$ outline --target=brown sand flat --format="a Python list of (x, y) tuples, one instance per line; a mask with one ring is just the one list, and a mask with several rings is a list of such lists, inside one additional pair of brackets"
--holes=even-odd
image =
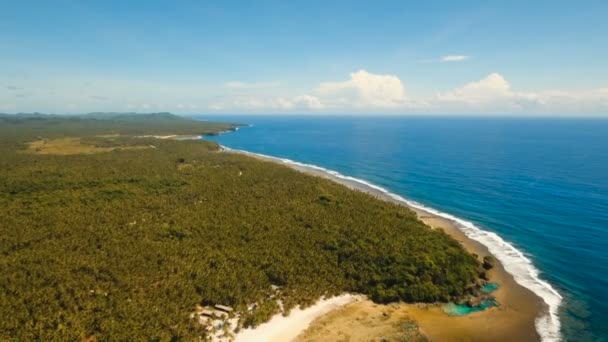
[(402, 341), (421, 342), (429, 340), (421, 334), (415, 322), (397, 305), (379, 305), (367, 300), (352, 303), (331, 312), (319, 318), (305, 331), (294, 340), (298, 342), (335, 341), (347, 341), (351, 342), (362, 341)]

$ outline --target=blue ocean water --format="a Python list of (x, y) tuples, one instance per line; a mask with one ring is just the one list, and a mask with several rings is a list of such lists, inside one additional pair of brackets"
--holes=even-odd
[(235, 132), (212, 138), (225, 146), (317, 165), (379, 185), (394, 193), (440, 211), (470, 221), (477, 227), (497, 234), (518, 250), (508, 252), (511, 264), (527, 258), (534, 266), (515, 268), (539, 292), (551, 300), (552, 293), (546, 289), (555, 289), (562, 297), (557, 314), (562, 339), (570, 341), (608, 341), (608, 119), (525, 119), (503, 118), (404, 117), (227, 116), (206, 117), (200, 119), (229, 120), (253, 125)]

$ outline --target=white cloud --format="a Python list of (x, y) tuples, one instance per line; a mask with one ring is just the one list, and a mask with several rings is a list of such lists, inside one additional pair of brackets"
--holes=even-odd
[(235, 89), (256, 89), (271, 88), (278, 87), (282, 85), (282, 83), (278, 81), (258, 82), (253, 82), (251, 83), (239, 81), (229, 81), (224, 84), (224, 88)]
[(364, 70), (350, 73), (350, 78), (343, 81), (320, 83), (314, 91), (314, 95), (282, 96), (229, 96), (221, 101), (212, 103), (209, 107), (215, 111), (236, 110), (259, 112), (290, 112), (307, 111), (330, 112), (352, 112), (373, 111), (399, 113), (417, 112), (465, 113), (561, 113), (568, 111), (575, 113), (593, 112), (601, 108), (608, 108), (608, 88), (576, 91), (544, 91), (534, 92), (516, 91), (503, 75), (494, 72), (479, 80), (467, 83), (454, 89), (440, 93), (433, 97), (413, 99), (408, 97), (402, 81), (397, 76), (373, 74)]
[(442, 62), (458, 62), (465, 61), (471, 58), (470, 56), (464, 55), (447, 55), (440, 58), (441, 63)]
[(310, 95), (300, 95), (293, 97), (257, 97), (249, 96), (231, 97), (217, 101), (215, 101), (209, 105), (209, 108), (216, 111), (235, 110), (240, 110), (256, 112), (267, 110), (276, 111), (287, 111), (302, 110), (304, 111), (324, 109), (324, 106), (318, 98)]
[(536, 97), (538, 103), (543, 107), (549, 108), (553, 108), (562, 112), (569, 112), (573, 113), (582, 112), (592, 112), (603, 111), (604, 115), (608, 109), (608, 88), (601, 88), (597, 89), (593, 89), (570, 91), (562, 91), (558, 90), (544, 91), (532, 94)]
[(407, 102), (406, 92), (403, 83), (397, 76), (391, 75), (379, 75), (370, 73), (364, 70), (360, 70), (350, 74), (350, 79), (345, 81), (321, 83), (316, 90), (324, 102), (326, 102), (334, 106), (340, 106), (344, 105), (348, 106), (368, 108), (369, 107), (395, 107), (404, 106)]
[[(326, 82), (320, 83), (314, 91), (314, 95), (282, 96), (229, 96), (218, 101), (211, 103), (209, 107), (215, 111), (230, 110), (261, 111), (265, 110), (274, 111), (315, 111), (332, 112), (346, 110), (362, 111), (367, 110), (399, 110), (405, 108), (419, 107), (423, 106), (423, 101), (413, 102), (408, 99), (403, 82), (396, 76), (375, 74), (362, 70), (350, 73), (350, 78), (344, 81)], [(241, 84), (236, 84), (232, 86), (241, 86)]]
[[(173, 111), (179, 113), (202, 113), (208, 110), (218, 112), (295, 113), (388, 113), (401, 114), (448, 113), (554, 114), (580, 114), (606, 116), (608, 112), (608, 87), (585, 89), (553, 89), (523, 90), (500, 73), (495, 72), (452, 89), (445, 89), (435, 95), (415, 96), (406, 91), (404, 80), (393, 74), (375, 74), (362, 69), (345, 76), (342, 80), (316, 83), (306, 89), (291, 87), (272, 88), (281, 82), (231, 83), (229, 88), (213, 83), (172, 84), (97, 78), (95, 83), (87, 83), (85, 79), (37, 80), (15, 82), (0, 80), (0, 112), (31, 112), (78, 113), (94, 111)], [(18, 87), (26, 90), (11, 90)], [(438, 78), (436, 84), (442, 84)]]
[(198, 108), (198, 106), (194, 104), (184, 104), (180, 103), (175, 106), (179, 109), (182, 110), (186, 109), (187, 110), (193, 110)]
[(510, 83), (500, 74), (495, 72), (480, 80), (468, 83), (462, 86), (447, 92), (438, 94), (434, 101), (434, 107), (443, 109), (447, 111), (456, 110), (464, 110), (476, 112), (506, 112), (513, 111), (517, 112), (526, 111), (539, 111), (548, 107), (543, 101), (540, 95), (534, 92), (522, 92), (514, 91)]
[(591, 112), (608, 109), (608, 88), (592, 89), (572, 91), (556, 90), (532, 91), (514, 91), (511, 85), (501, 74), (493, 73), (478, 81), (471, 82), (450, 91), (438, 94), (432, 102), (434, 108), (451, 109), (470, 109), (478, 111), (503, 111), (514, 110), (520, 112), (572, 113)]
[(512, 94), (510, 83), (501, 75), (497, 73), (492, 73), (483, 79), (473, 82), (468, 83), (460, 87), (446, 93), (438, 95), (438, 100), (443, 101), (465, 102), (471, 104), (476, 104), (495, 100), (506, 97), (510, 97)]
[(294, 98), (293, 102), (298, 106), (315, 110), (323, 109), (325, 107), (324, 106), (318, 98), (310, 95), (301, 95)]

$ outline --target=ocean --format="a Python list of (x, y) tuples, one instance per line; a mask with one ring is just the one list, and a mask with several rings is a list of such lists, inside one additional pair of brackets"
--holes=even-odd
[(208, 138), (228, 147), (313, 165), (378, 186), (397, 197), (456, 220), (503, 261), (507, 269), (518, 281), (542, 297), (551, 307), (553, 313), (537, 321), (537, 328), (544, 340), (587, 341), (608, 341), (608, 119), (501, 118), (389, 116), (268, 116), (201, 116), (196, 118), (251, 124), (234, 132)]

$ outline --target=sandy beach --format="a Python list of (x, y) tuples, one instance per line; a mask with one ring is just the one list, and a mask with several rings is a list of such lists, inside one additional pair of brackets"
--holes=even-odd
[[(357, 327), (362, 316), (386, 316), (387, 309), (391, 312), (390, 316), (395, 319), (414, 320), (419, 327), (419, 331), (432, 341), (539, 341), (540, 337), (535, 326), (535, 319), (547, 311), (547, 306), (542, 299), (528, 289), (517, 283), (513, 277), (499, 261), (489, 273), (490, 281), (498, 283), (500, 287), (494, 294), (501, 306), (463, 316), (450, 316), (443, 312), (440, 305), (426, 305), (398, 303), (389, 305), (377, 305), (368, 300), (362, 300), (348, 304), (336, 311), (316, 318), (308, 328), (298, 336), (297, 341), (334, 341), (339, 340), (360, 341), (369, 340), (369, 335), (353, 328), (353, 321)], [(480, 243), (469, 238), (456, 226), (455, 222), (420, 209), (407, 206), (416, 213), (421, 221), (436, 229), (441, 229), (461, 243), (465, 249), (480, 256), (492, 255), (487, 248)], [(332, 175), (324, 170), (302, 165), (283, 163), (278, 159), (240, 151), (233, 151), (288, 166), (305, 173), (326, 178), (356, 190), (363, 191), (384, 200), (390, 201), (401, 205), (406, 205), (379, 190), (354, 181)], [(387, 325), (382, 318), (376, 327), (373, 323), (368, 324), (365, 330), (372, 331), (383, 337), (381, 326), (386, 326), (385, 333), (390, 334), (395, 325)]]
[(309, 328), (310, 324), (316, 319), (326, 314), (350, 303), (358, 302), (364, 300), (364, 296), (348, 294), (319, 300), (316, 304), (304, 309), (298, 308), (293, 309), (287, 317), (280, 314), (273, 316), (270, 321), (262, 324), (254, 329), (249, 328), (241, 331), (235, 336), (235, 342), (259, 341), (274, 342), (280, 342), (293, 340), (301, 333)]

